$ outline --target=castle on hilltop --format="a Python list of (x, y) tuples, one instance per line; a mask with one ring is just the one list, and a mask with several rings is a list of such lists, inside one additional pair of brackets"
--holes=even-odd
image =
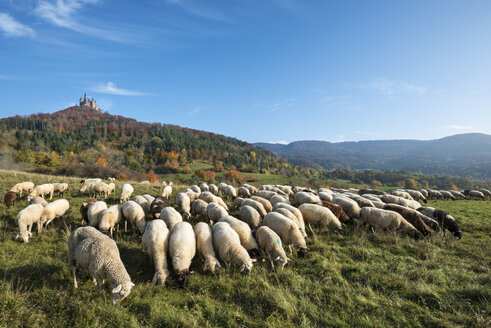
[(82, 98), (80, 98), (79, 105), (80, 107), (84, 107), (92, 110), (101, 111), (98, 107), (95, 99), (94, 98), (90, 99), (88, 99), (86, 94), (85, 92), (83, 100)]

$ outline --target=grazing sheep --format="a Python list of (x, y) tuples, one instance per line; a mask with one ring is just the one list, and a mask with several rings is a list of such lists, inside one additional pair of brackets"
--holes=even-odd
[(155, 273), (152, 280), (152, 285), (163, 285), (165, 281), (170, 275), (167, 262), (167, 255), (170, 231), (162, 220), (156, 219), (148, 224), (142, 237), (142, 245), (150, 257), (150, 261), (155, 265)]
[(317, 195), (310, 193), (302, 191), (298, 191), (300, 192), (295, 193), (294, 198), (296, 205), (298, 206), (305, 203), (318, 204), (318, 205), (322, 204), (320, 199)]
[(181, 214), (176, 210), (172, 207), (169, 206), (161, 210), (160, 219), (165, 222), (169, 230), (172, 230), (174, 226), (178, 223), (183, 221)]
[(270, 200), (265, 199), (265, 198), (254, 195), (255, 196), (251, 196), (250, 200), (254, 200), (261, 203), (266, 211), (268, 213), (272, 211), (272, 204), (268, 201)]
[(257, 256), (258, 252), (258, 246), (256, 241), (252, 233), (252, 231), (248, 224), (232, 216), (228, 215), (220, 218), (219, 222), (226, 222), (236, 231), (239, 236), (242, 246), (248, 251), (251, 256)]
[(353, 194), (349, 193), (350, 194), (343, 194), (348, 198), (354, 200), (359, 206), (360, 208), (365, 207), (376, 207), (371, 200), (368, 199), (357, 194)]
[(190, 212), (191, 208), (190, 204), (191, 204), (190, 198), (188, 197), (186, 193), (181, 192), (176, 195), (176, 203), (179, 207), (184, 220), (188, 220), (191, 216)]
[(462, 232), (456, 220), (448, 213), (444, 211), (436, 209), (432, 207), (422, 207), (417, 210), (427, 216), (434, 218), (438, 222), (444, 233), (445, 233), (445, 229), (450, 231), (456, 238), (461, 239), (462, 237)]
[(427, 199), (426, 199), (425, 195), (423, 195), (420, 191), (412, 190), (409, 189), (405, 191), (410, 194), (413, 199), (418, 201), (421, 200), (425, 203), (427, 203)]
[(455, 200), (455, 198), (449, 191), (443, 190), (439, 190), (440, 194), (445, 198), (443, 199), (448, 199)]
[(334, 197), (332, 201), (332, 203), (334, 203), (342, 207), (346, 214), (353, 219), (358, 219), (360, 215), (360, 211), (361, 209), (358, 204), (354, 200), (344, 197)]
[(241, 207), (239, 212), (239, 216), (241, 220), (247, 223), (251, 228), (252, 229), (257, 229), (261, 224), (261, 217), (258, 211), (252, 207), (247, 205)]
[(274, 261), (278, 262), (281, 269), (283, 269), (289, 259), (286, 254), (283, 248), (280, 237), (276, 234), (273, 230), (266, 226), (261, 226), (256, 232), (256, 236), (259, 247), (264, 250), (267, 254), (271, 264), (272, 268), (274, 269)]
[(34, 186), (35, 186), (33, 182), (20, 182), (22, 183), (18, 183), (11, 188), (10, 191), (12, 192), (19, 193), (19, 197), (22, 197), (22, 193), (24, 192), (29, 193), (34, 190)]
[(396, 212), (400, 214), (411, 224), (419, 231), (425, 236), (431, 235), (431, 232), (424, 222), (420, 216), (420, 213), (415, 210), (404, 207), (400, 205), (394, 204), (386, 204), (383, 209)]
[(247, 198), (251, 197), (250, 190), (243, 186), (240, 186), (238, 189), (238, 196), (241, 197)]
[(386, 192), (373, 189), (363, 188), (358, 191), (359, 196), (360, 195), (369, 194), (379, 195), (381, 196), (386, 195)]
[(203, 271), (206, 271), (208, 269), (213, 273), (215, 270), (215, 266), (221, 267), (221, 266), (216, 257), (215, 251), (213, 245), (212, 230), (209, 225), (203, 222), (200, 222), (195, 225), (194, 230), (196, 236), (197, 244), (197, 248), (198, 252), (203, 259), (204, 263)]
[(258, 191), (257, 188), (251, 185), (247, 184), (242, 184), (241, 186), (246, 188), (248, 189), (251, 196), (255, 194)]
[(475, 190), (465, 190), (464, 193), (465, 196), (472, 198), (481, 199), (485, 199), (485, 197), (483, 193), (479, 191)]
[(238, 209), (242, 206), (242, 201), (245, 199), (241, 197), (237, 197), (234, 201), (233, 206), (233, 208)]
[(16, 239), (21, 238), (26, 244), (30, 236), (32, 236), (31, 230), (34, 223), (37, 223), (38, 233), (40, 233), (42, 228), (40, 221), (41, 215), (43, 214), (44, 208), (41, 204), (33, 204), (28, 206), (19, 212), (16, 217), (15, 221), (19, 228), (19, 234), (14, 238)]
[(382, 209), (375, 208), (369, 207), (363, 207), (360, 212), (360, 217), (358, 221), (358, 226), (362, 225), (367, 224), (373, 229), (394, 230), (392, 231), (400, 230), (405, 233), (406, 233), (415, 239), (419, 239), (420, 234), (417, 229), (403, 218), (400, 214), (395, 212)]
[(209, 187), (207, 183), (202, 181), (198, 183), (198, 185), (200, 189), (202, 192), (207, 191), (209, 191)]
[(318, 194), (319, 198), (323, 201), (327, 201), (331, 202), (333, 197), (331, 193), (323, 192), (319, 192)]
[(224, 188), (224, 192), (223, 190), (225, 197), (226, 197), (230, 199), (235, 199), (237, 196), (237, 191), (234, 186), (228, 185)]
[(43, 184), (35, 187), (33, 191), (27, 196), (27, 200), (30, 201), (33, 197), (40, 196), (44, 198), (44, 196), (49, 194), (50, 198), (49, 198), (51, 201), (54, 192), (54, 188), (52, 184)]
[(307, 236), (305, 228), (305, 224), (302, 213), (301, 212), (298, 208), (294, 207), (294, 206), (283, 203), (278, 203), (276, 204), (275, 205), (275, 209), (279, 208), (283, 208), (288, 210), (289, 211), (294, 214), (297, 219), (295, 222), (296, 222), (301, 232), (304, 237), (308, 237)]
[(68, 190), (68, 184), (66, 183), (53, 183), (54, 191), (54, 192), (59, 194), (60, 197), (62, 197), (64, 196), (64, 192)]
[(257, 210), (259, 214), (263, 217), (267, 214), (267, 212), (264, 207), (263, 204), (255, 200), (248, 198), (250, 199), (244, 199), (241, 204), (241, 206), (250, 206)]
[[(290, 211), (285, 208), (278, 208), (273, 211), (281, 214), (293, 221), (297, 224), (297, 226), (299, 225), (298, 218)], [(306, 237), (305, 234), (304, 237)], [(302, 234), (303, 236), (303, 233)]]
[(192, 202), (197, 199), (199, 198), (200, 193), (197, 193), (193, 191), (194, 190), (188, 188), (183, 192), (189, 197), (191, 202)]
[(48, 203), (45, 199), (39, 196), (35, 196), (37, 197), (33, 197), (29, 202), (29, 204), (41, 204), (42, 206), (46, 206)]
[(444, 199), (443, 195), (438, 191), (434, 190), (429, 190), (427, 191), (428, 193), (428, 197), (426, 198), (431, 199)]
[(102, 196), (106, 199), (107, 199), (115, 187), (114, 183), (107, 184), (103, 182), (95, 184), (93, 184), (89, 187), (88, 192), (90, 197)]
[(271, 197), (272, 197), (278, 194), (274, 191), (266, 190), (263, 189), (263, 190), (260, 189), (259, 191), (255, 193), (255, 196), (260, 197), (261, 197), (268, 200), (269, 201)]
[(89, 207), (87, 212), (87, 216), (89, 223), (89, 225), (94, 227), (98, 227), (100, 222), (100, 217), (103, 211), (107, 209), (107, 205), (105, 202), (101, 201), (96, 201), (93, 205)]
[(226, 222), (218, 222), (213, 227), (212, 231), (214, 248), (225, 265), (227, 271), (229, 271), (231, 263), (238, 265), (240, 269), (240, 272), (250, 273), (253, 267), (253, 261), (250, 257), (246, 249), (241, 245), (239, 236), (235, 230)]
[(60, 199), (55, 201), (54, 201), (46, 205), (40, 219), (41, 228), (47, 228), (48, 224), (54, 220), (56, 218), (63, 216), (69, 209), (69, 202), (65, 199)]
[(150, 203), (148, 203), (147, 199), (144, 197), (140, 195), (137, 195), (133, 197), (132, 200), (133, 201), (140, 205), (144, 211), (145, 215), (148, 215), (150, 212)]
[(171, 232), (169, 239), (169, 253), (172, 260), (173, 267), (176, 274), (178, 283), (181, 288), (185, 288), (186, 286), (188, 276), (190, 273), (189, 269), (192, 261), (196, 253), (196, 237), (193, 228), (189, 222), (179, 222), (174, 227)]
[(114, 205), (102, 211), (101, 216), (100, 214), (99, 230), (104, 233), (109, 233), (113, 237), (113, 231), (115, 226), (120, 224), (123, 219), (122, 210), (119, 205)]
[(269, 200), (272, 206), (273, 206), (277, 203), (281, 203), (290, 204), (290, 202), (285, 196), (277, 195), (273, 195)]
[(130, 184), (126, 183), (122, 185), (121, 192), (120, 203), (122, 203), (129, 200), (134, 190), (134, 189)]
[(106, 297), (103, 285), (105, 279), (109, 280), (112, 290), (112, 294), (111, 301), (114, 306), (129, 295), (134, 285), (121, 260), (118, 248), (115, 242), (110, 238), (92, 227), (81, 227), (74, 230), (71, 234), (68, 240), (68, 260), (73, 276), (74, 288), (78, 288), (76, 277), (76, 269), (77, 265), (81, 267), (86, 268), (97, 283), (102, 292), (105, 302)]
[(193, 185), (192, 187), (191, 185), (191, 190), (196, 193), (199, 194), (202, 192), (201, 188), (199, 186), (195, 185)]
[(88, 210), (96, 201), (97, 203), (97, 199), (91, 198), (93, 199), (88, 199), (87, 201), (83, 202), (81, 206), (80, 207), (80, 211), (82, 219), (82, 223), (83, 225), (84, 221), (88, 224), (89, 224), (88, 214)]
[(156, 197), (152, 202), (150, 207), (150, 211), (153, 218), (156, 219), (160, 218), (160, 214), (162, 210), (163, 209), (168, 206), (170, 205), (169, 202), (169, 200), (163, 197)]
[(414, 200), (412, 196), (407, 192), (400, 190), (393, 190), (392, 189), (391, 194), (395, 196), (401, 197), (408, 200)]
[(203, 217), (207, 215), (207, 209), (208, 203), (203, 200), (199, 199), (195, 199), (191, 204), (191, 215), (195, 216), (196, 217)]
[(208, 203), (216, 203), (220, 205), (226, 209), (228, 212), (228, 207), (225, 203), (221, 197), (213, 195), (211, 192), (207, 191), (204, 192), (203, 192), (199, 195), (199, 199), (201, 199)]
[(151, 205), (152, 203), (155, 199), (156, 198), (148, 194), (146, 194), (142, 196), (146, 199), (148, 204)]
[(98, 178), (95, 179), (85, 179), (81, 180), (82, 185), (83, 184), (80, 190), (80, 193), (85, 193), (89, 188), (92, 184), (102, 183), (102, 180)]
[(223, 207), (218, 204), (214, 203), (211, 203), (207, 205), (207, 207), (206, 211), (208, 220), (212, 222), (217, 222), (221, 217), (229, 215), (228, 214), (228, 213)]
[(466, 196), (460, 192), (458, 191), (452, 190), (448, 191), (457, 199), (466, 199)]
[(302, 257), (307, 253), (308, 249), (304, 238), (297, 224), (291, 220), (279, 213), (275, 212), (269, 212), (264, 218), (262, 222), (263, 226), (267, 226), (279, 235), (284, 244), (288, 246), (291, 254), (292, 250), (292, 246), (295, 247), (299, 256)]
[(337, 217), (326, 207), (321, 206), (316, 204), (312, 204), (304, 203), (298, 207), (301, 212), (304, 219), (309, 225), (311, 232), (314, 233), (312, 229), (311, 224), (315, 224), (325, 228), (327, 232), (331, 229), (333, 229), (336, 231), (342, 231), (341, 223)]
[(481, 189), (476, 190), (482, 193), (485, 197), (491, 197), (491, 191), (488, 191), (490, 190), (483, 188), (479, 188)]
[(4, 202), (8, 209), (11, 206), (15, 204), (16, 197), (17, 199), (17, 195), (15, 192), (9, 191), (4, 196)]
[(145, 214), (143, 208), (134, 201), (128, 201), (122, 205), (122, 210), (123, 216), (125, 220), (125, 232), (127, 228), (127, 222), (129, 222), (133, 228), (133, 230), (137, 229), (142, 234), (144, 233), (146, 224), (145, 219)]
[(348, 216), (341, 206), (328, 201), (322, 201), (323, 206), (329, 208), (334, 215), (340, 220), (340, 222), (347, 224), (354, 224), (354, 220)]
[(215, 195), (218, 195), (219, 191), (218, 187), (214, 184), (210, 184), (209, 187), (209, 191)]
[(170, 195), (171, 197), (172, 191), (172, 186), (169, 185), (167, 186), (163, 189), (161, 197), (162, 196), (164, 198), (169, 199)]
[(166, 181), (162, 181), (161, 185), (161, 189), (165, 188), (168, 184), (167, 183)]

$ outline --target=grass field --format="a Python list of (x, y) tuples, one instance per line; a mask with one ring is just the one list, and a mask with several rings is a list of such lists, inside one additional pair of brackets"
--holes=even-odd
[[(79, 289), (74, 290), (67, 260), (67, 230), (80, 226), (79, 205), (87, 198), (78, 196), (78, 179), (52, 177), (0, 171), (0, 191), (5, 192), (16, 182), (30, 180), (36, 183), (61, 181), (70, 182), (71, 191), (67, 197), (73, 207), (66, 218), (55, 221), (53, 226), (40, 236), (36, 232), (27, 245), (13, 240), (18, 230), (14, 222), (17, 212), (27, 204), (23, 199), (8, 211), (2, 203), (0, 210), (0, 327), (94, 326), (123, 327), (155, 326), (186, 327), (227, 326), (250, 327), (311, 327), (315, 326), (360, 327), (489, 327), (491, 308), (491, 201), (431, 201), (429, 205), (449, 211), (459, 222), (464, 235), (462, 240), (456, 240), (450, 235), (437, 235), (418, 241), (388, 233), (370, 233), (363, 229), (348, 227), (344, 235), (326, 234), (317, 230), (316, 236), (308, 238), (309, 253), (302, 260), (292, 255), (293, 262), (282, 271), (272, 271), (268, 262), (258, 262), (248, 276), (241, 275), (235, 267), (230, 272), (218, 271), (215, 275), (202, 272), (202, 264), (195, 258), (186, 290), (179, 289), (173, 276), (168, 280), (165, 286), (151, 287), (153, 268), (138, 238), (123, 232), (116, 236), (122, 259), (136, 285), (129, 297), (116, 307), (104, 302), (101, 293), (92, 283), (87, 272), (79, 271)], [(136, 194), (159, 194), (159, 188), (154, 186), (134, 185)], [(117, 203), (118, 191), (108, 203)]]

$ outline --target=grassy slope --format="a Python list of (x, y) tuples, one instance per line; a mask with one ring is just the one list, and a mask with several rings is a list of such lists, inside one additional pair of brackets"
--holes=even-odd
[[(79, 272), (79, 290), (74, 291), (67, 261), (67, 234), (63, 220), (56, 221), (41, 237), (36, 232), (27, 245), (13, 240), (17, 232), (14, 221), (16, 213), (27, 204), (24, 199), (8, 211), (3, 204), (0, 209), (0, 326), (198, 326), (348, 326), (481, 327), (489, 325), (491, 278), (490, 262), (491, 256), (491, 201), (433, 201), (430, 205), (447, 210), (453, 214), (461, 224), (465, 237), (460, 241), (441, 235), (417, 242), (407, 238), (383, 233), (372, 234), (349, 227), (345, 235), (328, 235), (317, 230), (317, 237), (308, 239), (309, 253), (303, 260), (292, 255), (293, 262), (282, 271), (272, 272), (268, 263), (258, 263), (250, 276), (244, 276), (235, 268), (229, 273), (221, 271), (214, 275), (202, 272), (199, 260), (193, 261), (194, 274), (190, 276), (187, 290), (179, 290), (173, 278), (169, 279), (165, 286), (153, 288), (149, 283), (153, 275), (153, 269), (137, 238), (128, 233), (121, 233), (116, 239), (124, 262), (136, 286), (129, 297), (116, 307), (104, 303), (100, 291), (93, 285), (86, 272)], [(70, 181), (71, 190), (76, 190), (77, 179), (37, 176), (0, 171), (0, 190), (5, 191), (18, 181), (29, 179), (36, 183), (52, 181)], [(83, 199), (72, 192), (67, 198), (73, 207), (65, 221), (73, 229), (80, 224), (79, 206)], [(135, 194), (158, 194), (158, 187), (135, 185)], [(111, 199), (108, 203), (116, 203), (117, 199)]]

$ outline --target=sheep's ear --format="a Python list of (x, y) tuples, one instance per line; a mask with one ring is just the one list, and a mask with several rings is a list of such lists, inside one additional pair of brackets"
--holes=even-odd
[(251, 260), (253, 263), (258, 261), (256, 260), (258, 259), (251, 259)]
[(287, 258), (287, 263), (288, 261), (292, 262), (293, 261), (289, 258)]
[(122, 285), (120, 284), (112, 290), (112, 293), (115, 294), (120, 292), (122, 288)]
[(135, 285), (132, 281), (131, 283), (131, 287), (134, 287)]
[(216, 264), (219, 268), (223, 268), (222, 267), (219, 261), (217, 259)]
[(246, 266), (244, 263), (241, 267), (240, 272), (243, 272), (245, 270)]
[(277, 256), (277, 259), (276, 257), (274, 261), (276, 261), (280, 260), (280, 256)]

